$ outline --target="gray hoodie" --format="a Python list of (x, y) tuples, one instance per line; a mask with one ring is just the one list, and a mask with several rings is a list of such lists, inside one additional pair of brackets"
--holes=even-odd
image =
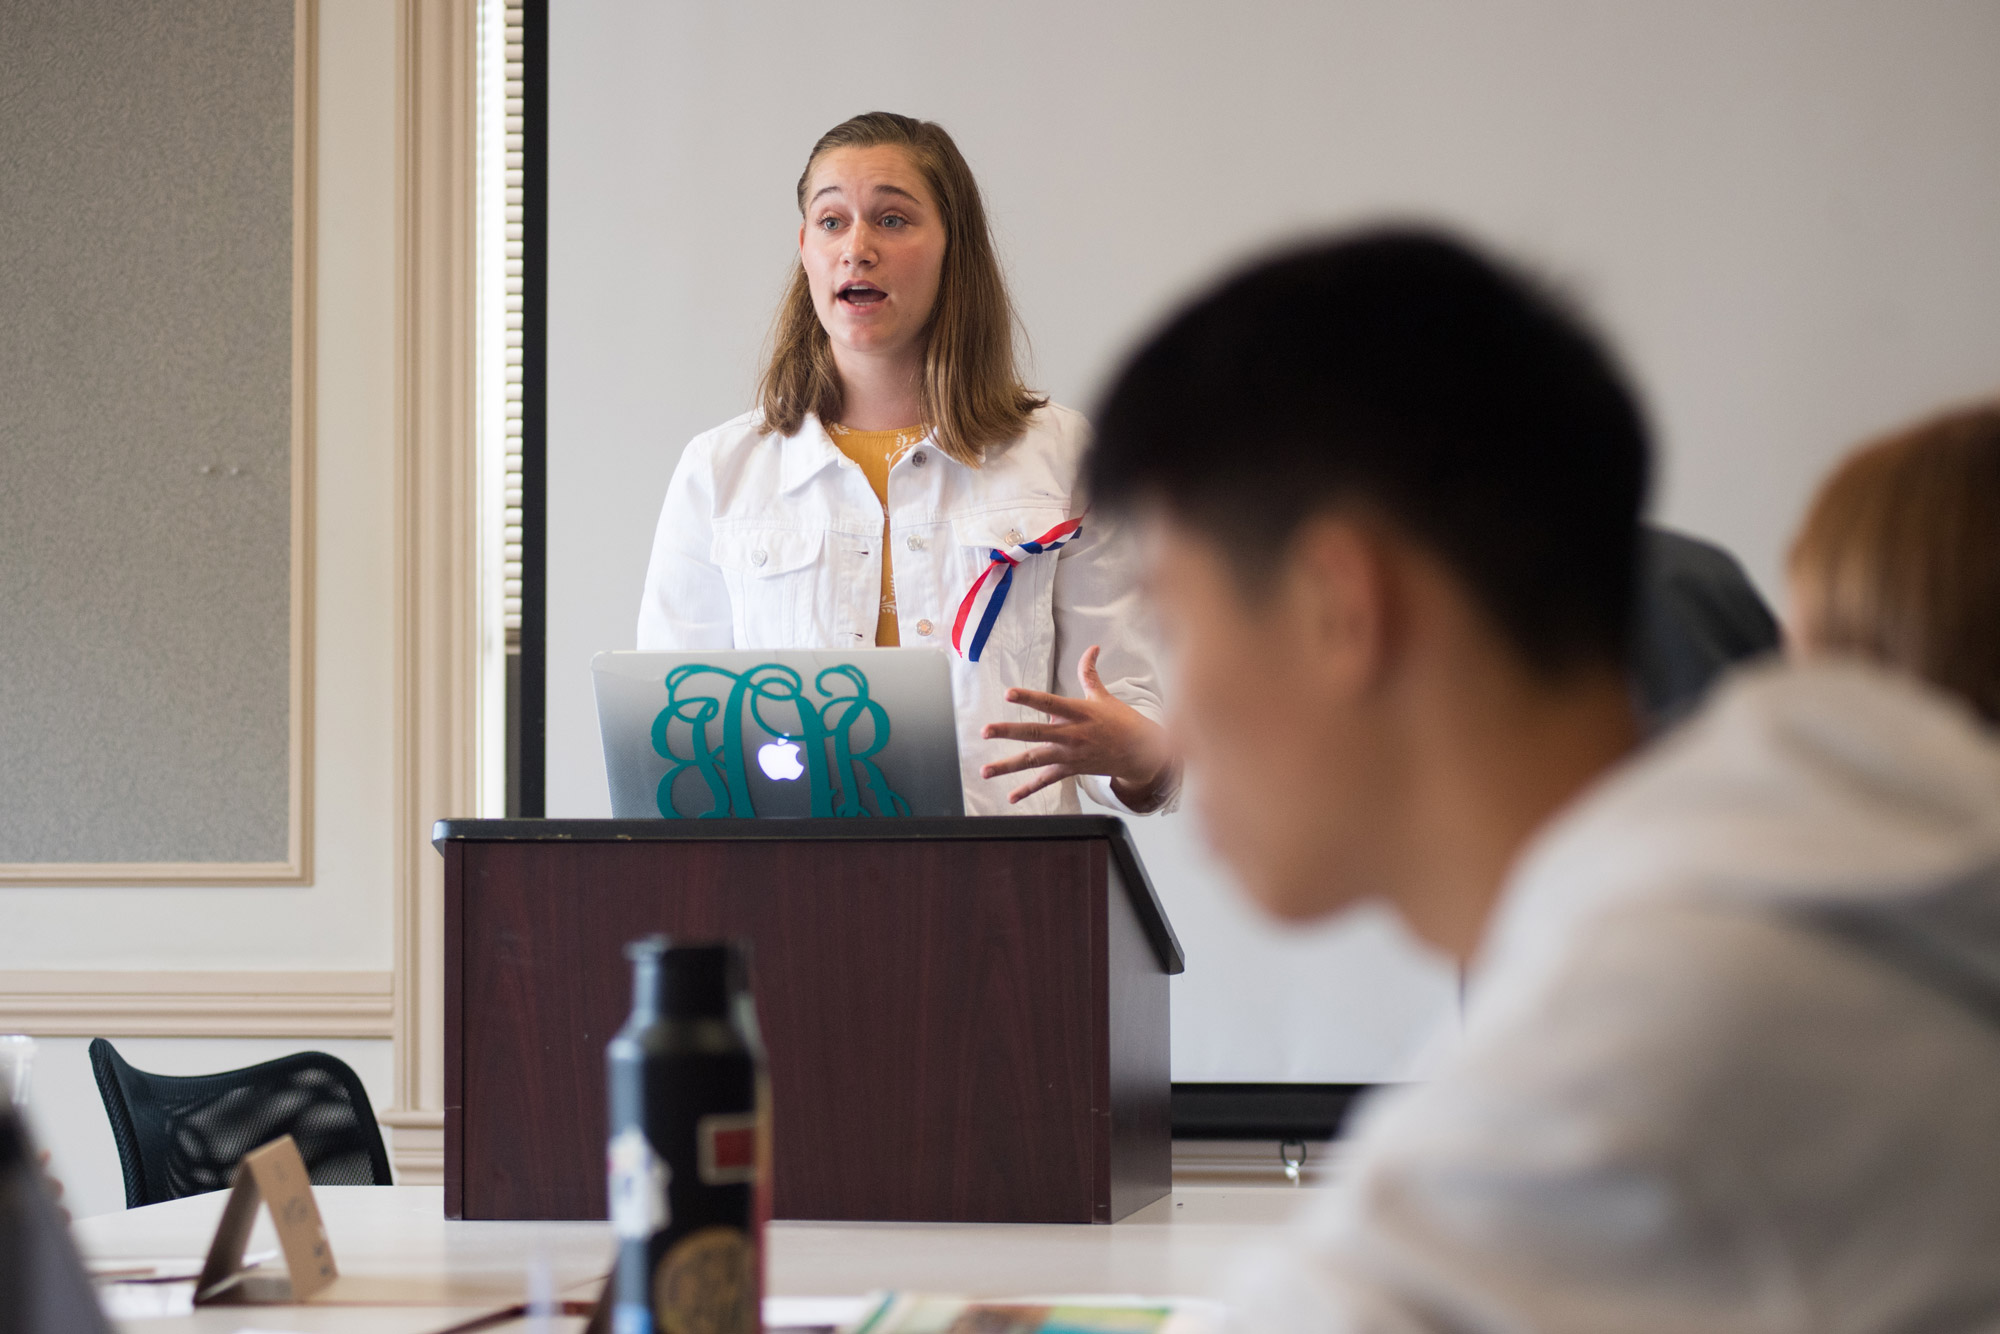
[(1245, 1264), (1232, 1301), (1241, 1330), (1831, 1331), (2000, 1329), (2000, 742), (1961, 706), (1904, 679), (1854, 664), (1754, 670), (1735, 679), (1689, 725), (1605, 780), (1544, 829), (1514, 869), (1472, 978), (1465, 1042), (1434, 1082), (1374, 1102), (1357, 1130), (1343, 1177), (1281, 1247)]

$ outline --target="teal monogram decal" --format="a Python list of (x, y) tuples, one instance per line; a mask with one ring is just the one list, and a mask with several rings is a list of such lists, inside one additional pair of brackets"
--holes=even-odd
[[(652, 723), (651, 736), (655, 751), (672, 762), (657, 789), (657, 805), (663, 817), (678, 818), (672, 793), (679, 776), (692, 769), (706, 781), (714, 804), (697, 818), (752, 817), (755, 813), (748, 785), (743, 747), (745, 711), (760, 728), (787, 743), (801, 743), (813, 816), (861, 816), (871, 814), (861, 803), (860, 788), (864, 783), (874, 799), (877, 815), (909, 815), (909, 805), (890, 787), (873, 759), (890, 741), (890, 723), (885, 710), (870, 698), (867, 678), (858, 668), (844, 663), (818, 672), (813, 685), (823, 704), (808, 698), (799, 672), (778, 663), (765, 663), (738, 674), (713, 666), (694, 664), (677, 667), (665, 677), (669, 701)], [(710, 695), (681, 694), (684, 685), (705, 674), (733, 682), (724, 705)], [(850, 733), (865, 717), (872, 725), (872, 742), (864, 749), (855, 749)], [(789, 710), (797, 726), (775, 726), (764, 710)], [(673, 723), (685, 724), (689, 754), (674, 747)], [(799, 767), (787, 744), (775, 762)], [(721, 735), (716, 745), (709, 729), (719, 718)]]

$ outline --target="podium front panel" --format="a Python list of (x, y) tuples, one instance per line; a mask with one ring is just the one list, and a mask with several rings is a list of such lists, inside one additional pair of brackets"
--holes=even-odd
[(624, 942), (657, 931), (688, 942), (729, 938), (750, 942), (757, 1009), (770, 1063), (774, 1109), (774, 1214), (786, 1218), (1017, 1222), (1110, 1221), (1167, 1192), (1170, 1172), (1167, 975), (1104, 838), (789, 839), (447, 839), (447, 857), (447, 1210), (465, 1218), (602, 1218), (605, 1214), (605, 1047), (631, 1007)]

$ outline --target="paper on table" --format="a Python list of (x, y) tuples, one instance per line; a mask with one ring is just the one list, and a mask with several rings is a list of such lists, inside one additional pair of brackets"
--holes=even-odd
[(1086, 1295), (1080, 1296), (1028, 1296), (1000, 1299), (973, 1299), (909, 1293), (879, 1293), (868, 1299), (865, 1311), (841, 1327), (841, 1334), (953, 1334), (962, 1329), (1003, 1334), (1213, 1334), (1221, 1328), (1224, 1310), (1217, 1302), (1190, 1298)]
[(791, 1297), (771, 1296), (763, 1299), (762, 1312), (763, 1327), (768, 1334), (776, 1334), (781, 1331), (833, 1330), (861, 1319), (873, 1308), (874, 1299), (867, 1297)]
[[(86, 1267), (92, 1279), (101, 1282), (127, 1282), (192, 1280), (200, 1275), (204, 1262), (201, 1258), (119, 1258), (88, 1260)], [(275, 1248), (246, 1254), (243, 1260), (244, 1268), (253, 1268), (277, 1257), (279, 1253)]]
[[(205, 1261), (181, 1258), (101, 1260), (90, 1262), (88, 1269), (96, 1284), (100, 1306), (111, 1320), (127, 1320), (189, 1315), (193, 1311), (198, 1278)], [(275, 1249), (247, 1254), (242, 1262), (248, 1271), (279, 1255)]]
[(191, 1315), (194, 1308), (195, 1278), (164, 1281), (116, 1282), (100, 1284), (98, 1288), (99, 1303), (108, 1319), (119, 1321)]

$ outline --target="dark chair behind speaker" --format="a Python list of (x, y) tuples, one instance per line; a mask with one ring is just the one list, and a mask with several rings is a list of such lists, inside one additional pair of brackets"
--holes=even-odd
[(124, 1060), (110, 1043), (99, 1037), (89, 1045), (90, 1060), (119, 1151), (128, 1209), (228, 1187), (242, 1157), (284, 1133), (293, 1136), (315, 1185), (390, 1185), (393, 1180), (380, 1129), (363, 1086), (348, 1064), (323, 1052), (304, 1052), (228, 1072), (196, 1076), (171, 1076), (140, 1071)]

